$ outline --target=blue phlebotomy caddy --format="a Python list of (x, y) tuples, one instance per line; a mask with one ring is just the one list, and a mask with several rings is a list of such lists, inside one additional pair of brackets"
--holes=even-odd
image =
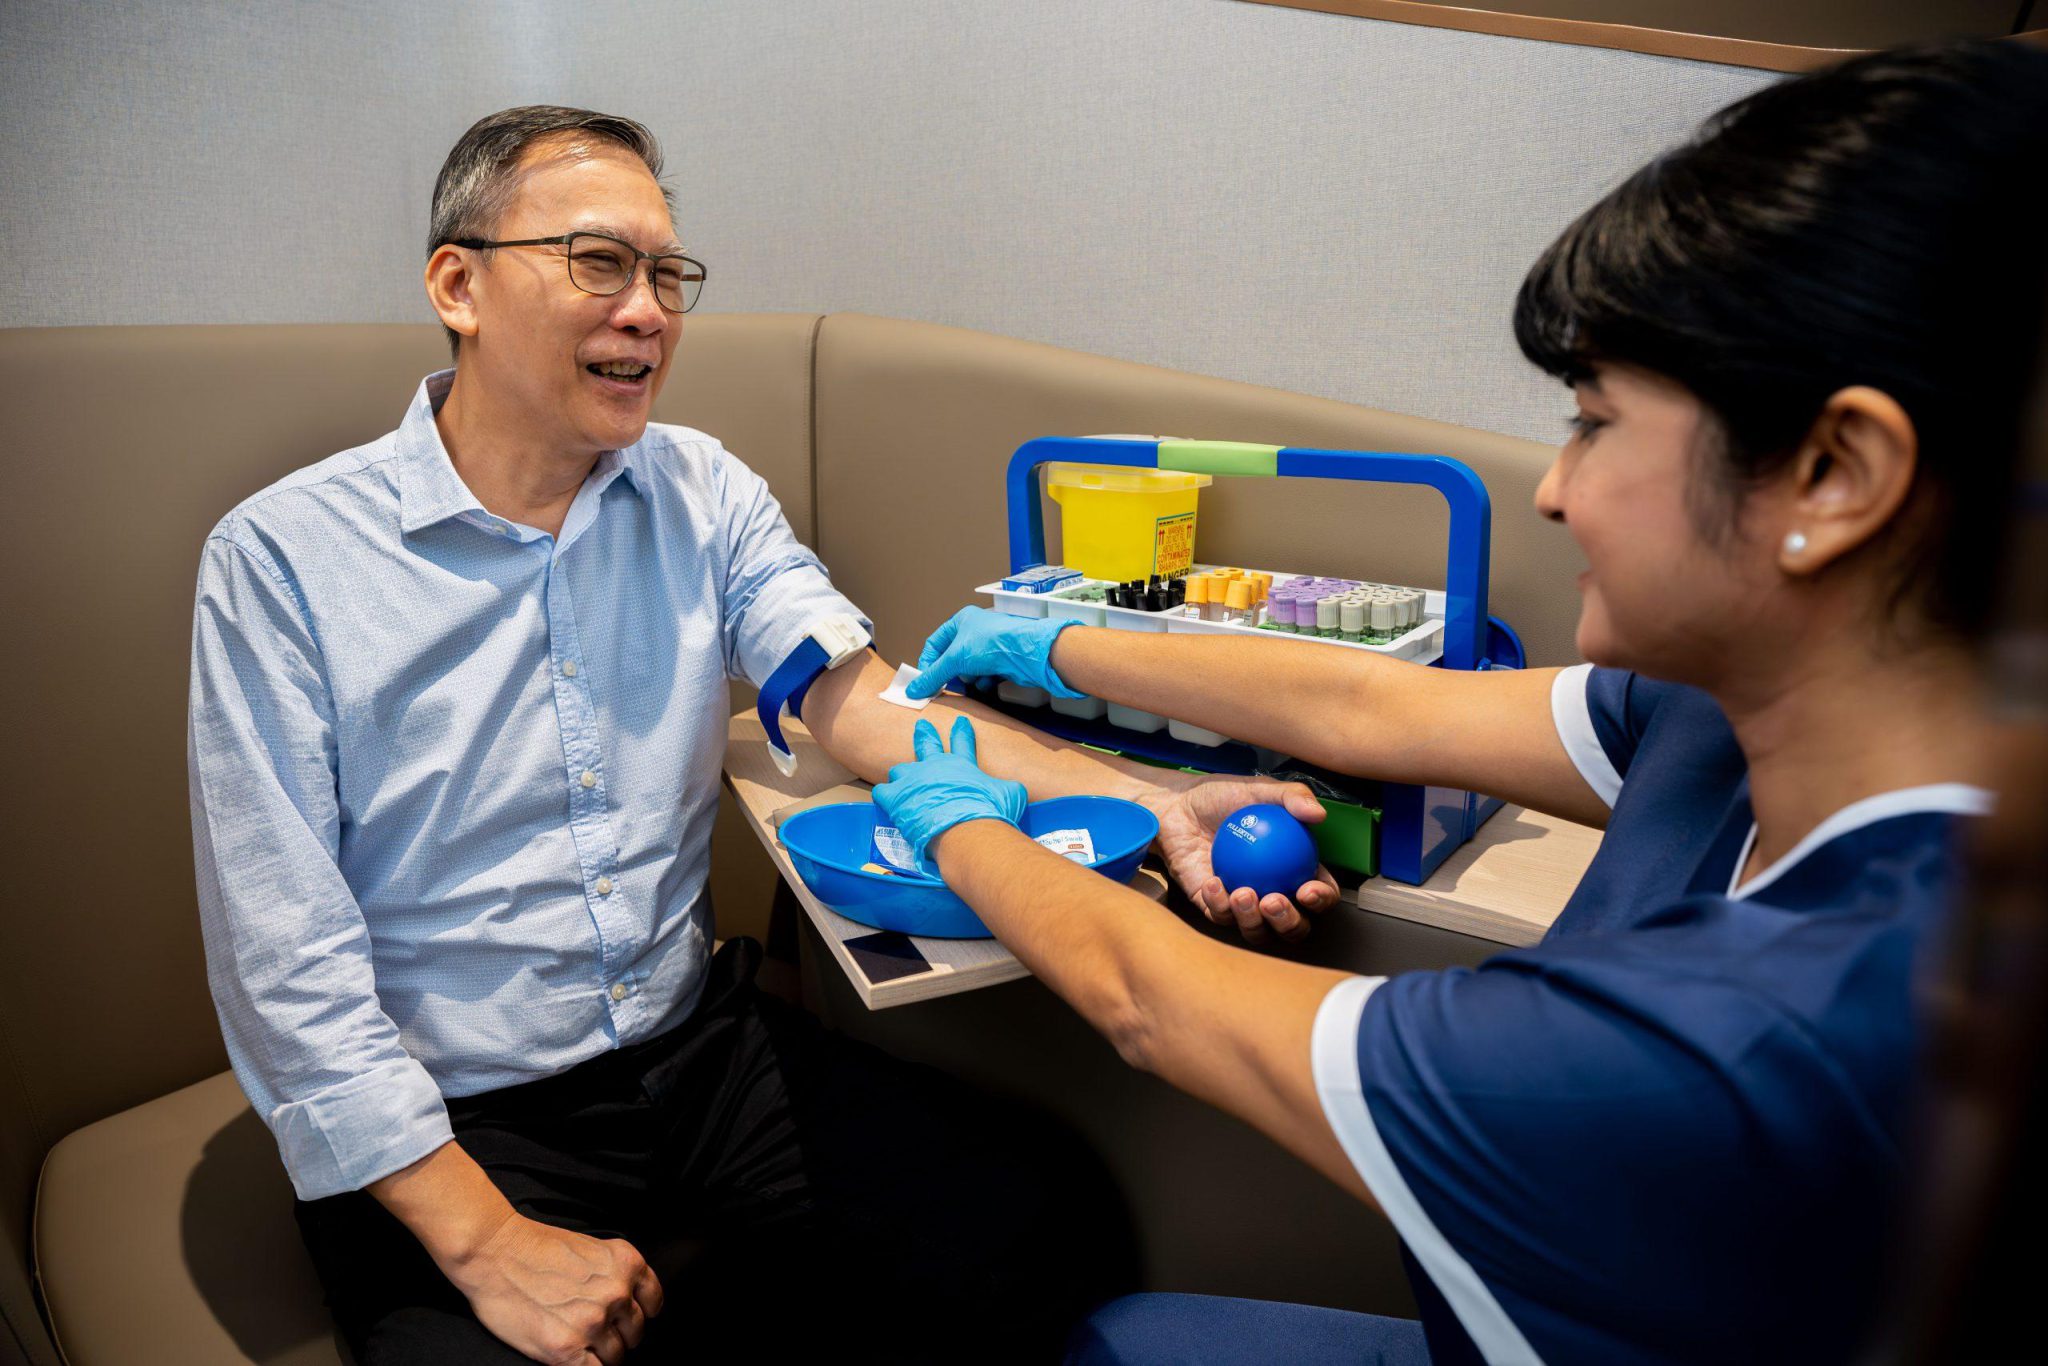
[[(1220, 476), (1329, 479), (1427, 485), (1443, 495), (1449, 510), (1441, 653), (1433, 666), (1468, 670), (1523, 666), (1524, 654), (1515, 632), (1487, 612), (1490, 541), (1490, 498), (1471, 468), (1449, 457), (1408, 453), (1312, 449), (1227, 442), (1048, 437), (1024, 443), (1009, 460), (1006, 481), (1010, 574), (1047, 562), (1038, 468), (1052, 462), (1165, 470)], [(1443, 787), (1380, 783), (1379, 788), (1378, 872), (1406, 883), (1421, 883), (1501, 805), (1500, 799)], [(1004, 710), (1047, 732), (1158, 762), (1214, 772), (1251, 773), (1259, 767), (1255, 752), (1241, 743), (1206, 747), (1031, 708)]]

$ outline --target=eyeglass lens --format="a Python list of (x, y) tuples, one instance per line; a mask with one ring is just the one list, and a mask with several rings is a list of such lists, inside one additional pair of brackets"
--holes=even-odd
[[(637, 270), (638, 258), (632, 250), (610, 238), (578, 233), (568, 244), (568, 264), (572, 283), (581, 290), (596, 295), (617, 294), (631, 282)], [(654, 258), (652, 265), (656, 299), (668, 312), (685, 313), (697, 302), (704, 280), (703, 270), (697, 263), (684, 257), (671, 255)]]

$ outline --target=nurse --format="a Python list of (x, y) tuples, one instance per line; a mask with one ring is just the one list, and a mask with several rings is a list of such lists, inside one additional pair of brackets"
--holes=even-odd
[[(1390, 1219), (1402, 1238), (1421, 1324), (1305, 1307), (1189, 1296), (1141, 1296), (1111, 1304), (1078, 1330), (1072, 1350), (1087, 1361), (1836, 1361), (1855, 1353), (1881, 1292), (1914, 1042), (1913, 980), (1938, 921), (1959, 826), (1985, 809), (1978, 665), (1967, 643), (1988, 608), (2044, 298), (2048, 54), (2004, 42), (1881, 53), (1770, 87), (1733, 106), (1594, 205), (1539, 258), (1515, 301), (1516, 339), (1577, 401), (1569, 435), (1536, 500), (1584, 550), (1578, 668), (1464, 674), (1281, 641), (1118, 633), (969, 609), (931, 637), (919, 690), (986, 675), (1166, 713), (1352, 774), (1478, 790), (1607, 829), (1600, 852), (1545, 942), (1469, 969), (1358, 977), (1237, 951), (1032, 843), (1009, 822), (1022, 797), (977, 769), (964, 720), (947, 754), (930, 726), (874, 798), (1020, 959), (1142, 1067), (1248, 1121)], [(1200, 895), (1211, 918), (1299, 933), (1296, 906), (1211, 884)]]

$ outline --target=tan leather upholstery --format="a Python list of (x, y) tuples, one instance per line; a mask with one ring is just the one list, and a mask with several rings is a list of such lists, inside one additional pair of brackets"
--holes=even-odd
[[(836, 313), (820, 329), (817, 357), (819, 549), (839, 585), (876, 618), (879, 647), (892, 658), (914, 658), (923, 638), (982, 584), (1008, 571), (1002, 473), (1015, 448), (1033, 436), (1139, 432), (1277, 444), (1447, 454), (1471, 464), (1488, 486), (1494, 506), (1491, 610), (1521, 632), (1533, 663), (1575, 662), (1577, 551), (1563, 530), (1538, 519), (1530, 502), (1552, 452), (1532, 442), (1245, 384), (1197, 376), (954, 328)], [(1229, 479), (1202, 492), (1196, 550), (1202, 559), (1441, 587), (1444, 581), (1446, 506), (1434, 491), (1318, 481)], [(1047, 502), (1048, 544), (1057, 553), (1057, 507)]]
[(291, 1216), (291, 1193), (270, 1135), (246, 1103), (231, 1074), (224, 1073), (83, 1128), (62, 1140), (48, 1156), (36, 1216), (36, 1238), (43, 1293), (70, 1363), (149, 1363), (153, 1366), (206, 1366), (243, 1361), (311, 1366), (341, 1361), (321, 1292)]
[[(393, 428), (421, 375), (447, 363), (440, 329), (428, 325), (37, 329), (0, 332), (0, 447), (11, 473), (2, 548), (16, 655), (3, 672), (14, 776), (0, 838), (9, 885), (0, 924), (0, 1347), (6, 1361), (10, 1332), (35, 1366), (57, 1360), (29, 1298), (31, 1208), (46, 1152), (36, 1244), (50, 1311), (73, 1366), (192, 1361), (330, 1361), (334, 1350), (288, 1214), (288, 1191), (268, 1137), (229, 1078), (205, 981), (193, 892), (183, 744), (193, 574), (205, 532), (236, 502), (284, 473)], [(905, 658), (974, 585), (1006, 567), (1000, 472), (1016, 444), (1041, 434), (1142, 431), (1266, 442), (1431, 450), (1460, 456), (1480, 470), (1495, 495), (1494, 610), (1521, 627), (1538, 662), (1571, 659), (1570, 542), (1525, 509), (1548, 452), (1527, 442), (948, 328), (848, 315), (712, 315), (690, 319), (656, 417), (709, 430), (763, 474), (798, 532), (820, 549), (839, 582), (876, 618), (884, 651)], [(1441, 584), (1443, 515), (1432, 494), (1235, 481), (1204, 496), (1200, 550), (1219, 559)], [(721, 934), (756, 925), (773, 874), (729, 806), (713, 844)]]
[[(16, 779), (0, 835), (9, 888), (0, 924), (0, 1311), (31, 1342), (36, 1320), (27, 1295), (31, 1191), (44, 1152), (77, 1127), (219, 1072), (226, 1063), (205, 981), (194, 894), (184, 759), (184, 717), (194, 574), (205, 534), (234, 503), (285, 473), (394, 428), (422, 375), (449, 363), (437, 326), (193, 327), (0, 330), (0, 446), (10, 472), (3, 557), (17, 657), (4, 673)], [(768, 480), (801, 535), (810, 529), (810, 376), (813, 315), (710, 315), (690, 318), (656, 416), (716, 433)], [(713, 884), (735, 908), (765, 900), (769, 865), (745, 832), (725, 831), (718, 843), (728, 862)]]

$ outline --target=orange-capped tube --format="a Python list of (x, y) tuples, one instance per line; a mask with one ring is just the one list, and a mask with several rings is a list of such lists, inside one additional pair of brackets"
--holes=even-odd
[(1226, 622), (1238, 622), (1244, 624), (1253, 624), (1252, 597), (1252, 584), (1241, 579), (1231, 581), (1227, 591), (1224, 618)]

